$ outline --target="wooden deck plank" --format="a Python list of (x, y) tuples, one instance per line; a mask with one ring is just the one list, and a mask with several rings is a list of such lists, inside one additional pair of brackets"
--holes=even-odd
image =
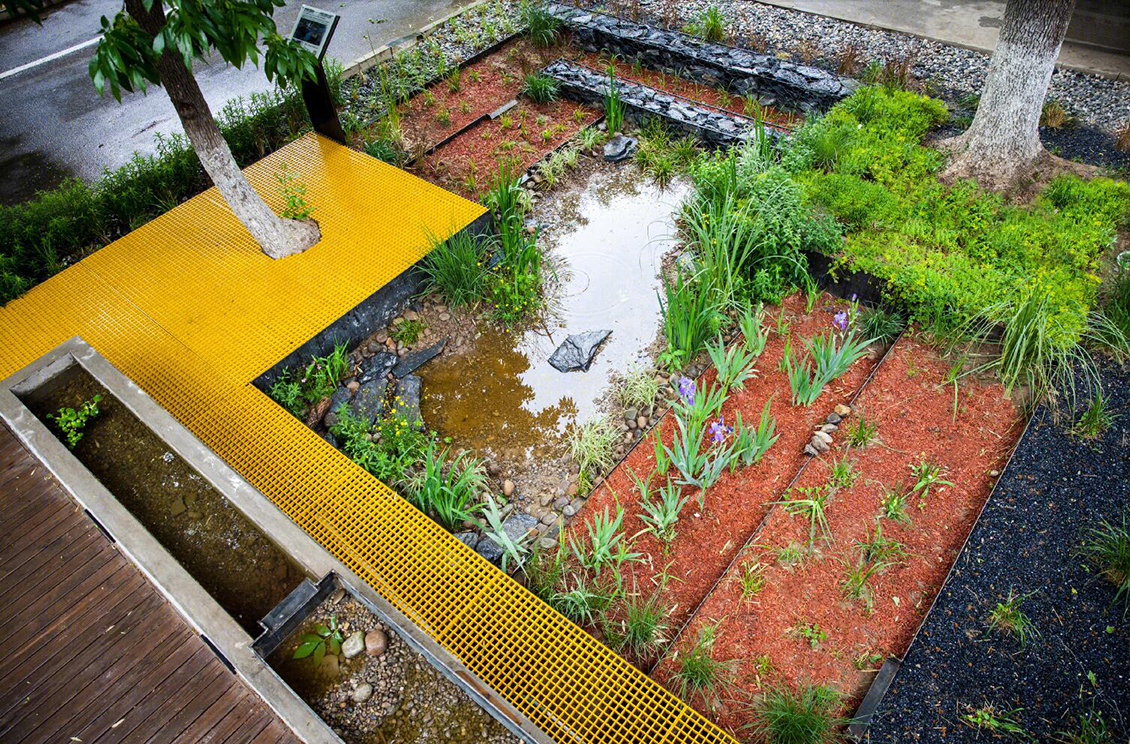
[(222, 675), (230, 675), (229, 671), (213, 657), (201, 672), (183, 680), (175, 696), (165, 702), (159, 709), (155, 709), (132, 730), (129, 737), (130, 741), (147, 741), (182, 713), (185, 709), (195, 713), (199, 712), (198, 704), (194, 704), (198, 696), (210, 687), (222, 687), (225, 680)]
[(227, 686), (217, 700), (204, 711), (188, 726), (172, 740), (172, 744), (200, 744), (208, 740), (209, 732), (215, 731), (216, 724), (230, 714), (243, 700), (247, 693), (237, 686)]
[(4, 509), (13, 539), (0, 546), (0, 627), (5, 627), (8, 653), (0, 656), (0, 741), (41, 742), (138, 742), (142, 741), (229, 742), (296, 740), (271, 710), (225, 667), (169, 603), (121, 553), (7, 429), (0, 424), (0, 509)]
[(7, 606), (12, 605), (29, 592), (38, 591), (40, 587), (35, 584), (45, 584), (49, 588), (50, 584), (65, 577), (70, 570), (80, 567), (92, 556), (87, 549), (103, 552), (111, 550), (96, 529), (80, 531), (73, 539), (52, 539), (33, 560), (24, 561), (21, 565), (4, 576), (7, 591), (0, 592), (0, 605)]
[(37, 713), (32, 716), (26, 716), (15, 729), (27, 744), (53, 741), (52, 736), (70, 720), (74, 708), (84, 702), (83, 695), (89, 690), (97, 690), (109, 686), (132, 666), (143, 662), (148, 653), (164, 644), (175, 628), (170, 624), (151, 624), (146, 617), (140, 617), (133, 630), (118, 636), (117, 640), (103, 648), (97, 650), (97, 655), (85, 666), (72, 675), (64, 677), (61, 684), (55, 684), (35, 702)]
[(12, 536), (11, 541), (6, 543), (0, 551), (0, 565), (11, 568), (7, 565), (16, 560), (25, 560), (35, 556), (37, 551), (29, 550), (30, 546), (42, 546), (45, 535), (57, 534), (62, 525), (68, 530), (71, 526), (81, 526), (67, 510), (57, 510), (41, 509), (23, 521), (18, 516), (5, 521), (14, 526), (19, 525), (19, 532)]
[(102, 674), (98, 684), (89, 685), (90, 694), (68, 708), (68, 717), (57, 729), (63, 742), (73, 736), (86, 740), (93, 739), (91, 726), (104, 714), (106, 728), (112, 727), (140, 700), (190, 658), (195, 649), (185, 642), (192, 634), (188, 629), (180, 626), (169, 626), (171, 631), (160, 647), (153, 648), (139, 661), (130, 663), (125, 669), (112, 669)]
[(47, 637), (57, 634), (63, 627), (89, 612), (98, 611), (104, 603), (120, 592), (128, 593), (143, 583), (144, 579), (129, 567), (109, 562), (105, 569), (110, 575), (99, 572), (84, 577), (78, 576), (71, 579), (68, 594), (75, 598), (69, 605), (53, 602), (49, 595), (43, 595), (25, 609), (22, 617), (14, 618), (13, 622), (22, 622), (9, 638), (13, 647), (21, 647), (26, 644), (35, 643)]
[[(168, 656), (142, 678), (141, 682), (125, 691), (120, 697), (83, 723), (73, 735), (85, 742), (101, 741), (114, 742), (125, 741), (123, 737), (137, 725), (150, 708), (158, 707), (179, 688), (180, 679), (176, 674), (180, 669), (186, 674), (192, 674), (206, 663), (210, 650), (191, 643), (189, 637), (185, 642), (169, 651)], [(187, 636), (193, 635), (186, 630)]]
[(183, 708), (173, 716), (151, 716), (148, 722), (144, 723), (139, 731), (135, 731), (135, 737), (147, 732), (146, 741), (151, 741), (158, 733), (162, 742), (167, 742), (173, 739), (201, 717), (231, 686), (225, 683), (232, 674), (227, 668), (217, 662), (219, 668), (215, 670), (215, 675), (209, 682), (201, 684), (195, 696), (187, 700)]
[[(40, 703), (64, 687), (75, 677), (85, 679), (92, 669), (100, 670), (112, 662), (130, 641), (126, 636), (131, 634), (146, 622), (148, 613), (161, 604), (161, 598), (151, 594), (143, 597), (137, 606), (112, 616), (113, 622), (96, 635), (80, 636), (77, 642), (59, 648), (49, 661), (41, 665), (33, 664), (19, 669), (24, 675), (19, 684), (20, 698), (0, 713), (0, 740), (4, 740), (14, 728), (24, 733), (47, 713), (40, 708)], [(10, 737), (16, 742), (21, 737)], [(26, 725), (17, 725), (26, 720)]]
[[(28, 646), (0, 660), (0, 699), (15, 685), (21, 683), (26, 675), (34, 672), (56, 669), (64, 665), (74, 654), (96, 640), (106, 627), (113, 624), (122, 615), (137, 606), (147, 598), (146, 586), (140, 586), (134, 591), (125, 595), (115, 595), (112, 602), (106, 604), (98, 612), (82, 617), (55, 635), (47, 637), (42, 643)], [(24, 676), (18, 675), (16, 669), (28, 669)], [(103, 570), (111, 571), (114, 565), (107, 563)], [(0, 702), (0, 711), (4, 706)]]

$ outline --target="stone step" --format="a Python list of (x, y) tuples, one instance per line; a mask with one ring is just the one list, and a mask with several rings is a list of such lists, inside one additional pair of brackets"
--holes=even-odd
[(590, 51), (615, 53), (620, 57), (669, 74), (676, 74), (704, 84), (721, 87), (741, 96), (756, 95), (762, 104), (801, 112), (824, 111), (860, 87), (860, 82), (822, 69), (722, 44), (707, 42), (680, 32), (665, 30), (602, 13), (581, 9), (551, 1), (545, 9), (566, 24), (572, 34), (574, 44)]
[[(617, 78), (616, 86), (625, 110), (625, 115), (641, 126), (656, 118), (662, 120), (670, 129), (694, 134), (712, 147), (726, 147), (749, 139), (756, 130), (757, 124), (755, 120), (668, 93), (649, 86)], [(579, 102), (602, 106), (610, 88), (609, 74), (560, 59), (543, 68), (543, 73), (554, 78), (558, 83), (559, 94)], [(766, 126), (766, 134), (774, 141), (783, 135), (780, 130)]]

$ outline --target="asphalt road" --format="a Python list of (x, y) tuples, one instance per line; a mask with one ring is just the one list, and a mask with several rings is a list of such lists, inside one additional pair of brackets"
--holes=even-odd
[[(86, 69), (95, 46), (90, 45), (0, 79), (0, 175), (0, 203), (9, 204), (24, 200), (39, 190), (51, 188), (70, 175), (96, 180), (105, 168), (114, 168), (126, 162), (135, 151), (153, 152), (155, 134), (182, 131), (164, 89), (150, 88), (148, 94), (124, 94), (120, 105), (109, 94), (101, 99), (93, 88)], [(376, 47), (412, 32), (471, 0), (347, 0), (330, 3), (306, 0), (343, 16), (325, 56), (349, 63)], [(74, 0), (50, 10), (41, 27), (26, 19), (0, 24), (0, 75), (97, 38), (101, 15), (112, 16), (121, 6), (121, 0)], [(229, 100), (271, 87), (262, 71), (249, 65), (240, 71), (219, 61), (194, 66), (196, 77), (214, 112)], [(283, 33), (290, 32), (302, 0), (290, 0), (275, 13), (276, 24)]]

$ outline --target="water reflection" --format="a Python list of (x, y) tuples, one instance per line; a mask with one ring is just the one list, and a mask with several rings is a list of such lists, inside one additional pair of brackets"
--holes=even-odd
[[(534, 216), (546, 226), (542, 233), (555, 276), (550, 282), (550, 303), (542, 319), (526, 330), (509, 332), (487, 326), (469, 354), (438, 358), (420, 371), (424, 379), (424, 419), (440, 433), (484, 454), (511, 457), (556, 455), (564, 451), (564, 434), (571, 422), (592, 418), (613, 374), (643, 360), (660, 327), (659, 276), (662, 256), (674, 246), (674, 215), (690, 187), (678, 181), (663, 189), (641, 178), (635, 167), (612, 170), (597, 169), (583, 185), (550, 198), (538, 206)], [(596, 329), (613, 330), (588, 372), (561, 373), (549, 365), (548, 357), (568, 335)]]

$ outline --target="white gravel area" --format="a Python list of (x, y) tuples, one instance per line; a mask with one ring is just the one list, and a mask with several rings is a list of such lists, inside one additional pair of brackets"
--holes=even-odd
[[(798, 57), (798, 49), (806, 45), (817, 53), (813, 63), (834, 67), (841, 51), (853, 45), (857, 47), (864, 62), (876, 59), (913, 57), (915, 76), (955, 95), (980, 93), (990, 56), (984, 53), (900, 33), (873, 29), (847, 22), (745, 0), (639, 0), (641, 9), (652, 18), (661, 18), (674, 7), (683, 23), (693, 20), (710, 6), (717, 6), (731, 23), (738, 45), (747, 46), (752, 35), (758, 35), (767, 42), (769, 52), (784, 52)], [(1110, 132), (1130, 119), (1130, 81), (1116, 81), (1101, 76), (1056, 69), (1048, 94), (1083, 122)]]

